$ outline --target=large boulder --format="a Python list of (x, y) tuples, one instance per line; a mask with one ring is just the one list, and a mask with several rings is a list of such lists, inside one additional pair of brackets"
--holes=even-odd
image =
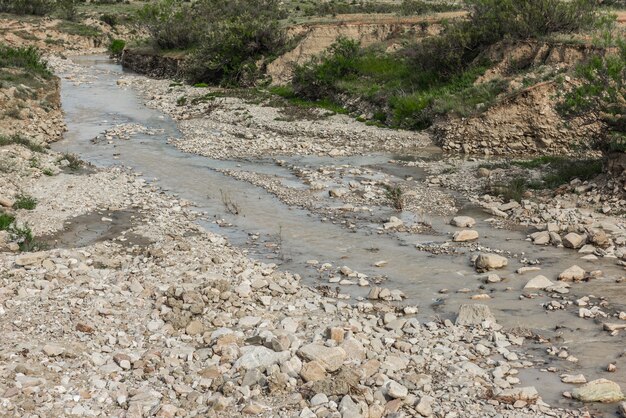
[(462, 230), (454, 233), (453, 237), (453, 241), (456, 242), (464, 242), (471, 241), (475, 240), (479, 238), (479, 235), (477, 231), (473, 230)]
[(317, 361), (329, 372), (337, 371), (342, 365), (347, 356), (347, 354), (343, 348), (339, 347), (327, 347), (323, 345), (315, 343), (313, 343), (302, 347), (298, 352), (298, 355), (308, 361)]
[(484, 253), (479, 255), (475, 261), (475, 266), (476, 270), (480, 272), (498, 269), (504, 268), (508, 265), (508, 261), (505, 257), (495, 254), (488, 253)]
[(624, 399), (624, 395), (621, 390), (620, 386), (615, 382), (602, 378), (590, 382), (573, 390), (571, 395), (575, 398), (583, 402), (594, 402), (611, 403), (620, 401)]
[(564, 237), (563, 238), (563, 245), (568, 248), (574, 249), (578, 249), (582, 247), (586, 242), (586, 236), (571, 232)]
[(576, 265), (574, 265), (565, 270), (559, 275), (558, 279), (562, 281), (566, 281), (571, 282), (569, 281), (577, 282), (583, 280), (587, 271)]
[(555, 284), (546, 277), (542, 275), (539, 275), (528, 281), (524, 288), (528, 290), (541, 290), (545, 289), (554, 285)]
[(485, 320), (496, 324), (496, 319), (489, 309), (489, 307), (483, 304), (463, 304), (459, 309), (456, 320), (456, 325), (467, 326), (474, 326), (482, 324)]

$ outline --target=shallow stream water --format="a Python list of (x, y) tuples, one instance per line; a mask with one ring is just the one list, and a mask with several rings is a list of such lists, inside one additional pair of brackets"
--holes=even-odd
[[(354, 232), (340, 225), (326, 222), (304, 210), (287, 206), (265, 190), (222, 174), (215, 170), (245, 170), (279, 176), (288, 187), (302, 187), (298, 179), (271, 159), (222, 161), (184, 153), (167, 143), (168, 138), (180, 136), (175, 121), (161, 112), (144, 106), (141, 98), (131, 89), (116, 85), (123, 69), (103, 56), (74, 57), (73, 61), (98, 73), (89, 83), (75, 83), (62, 77), (62, 101), (68, 129), (65, 139), (52, 146), (57, 151), (74, 153), (97, 166), (123, 165), (131, 167), (162, 188), (192, 202), (215, 219), (223, 219), (233, 226), (224, 227), (208, 221), (202, 223), (205, 227), (228, 237), (233, 244), (249, 249), (251, 256), (279, 263), (285, 268), (301, 274), (308, 285), (327, 284), (318, 280), (319, 274), (305, 263), (312, 258), (374, 276), (385, 275), (384, 287), (401, 289), (407, 296), (408, 302), (419, 306), (421, 320), (431, 320), (436, 317), (453, 319), (460, 304), (472, 302), (468, 299), (483, 283), (484, 275), (476, 274), (470, 264), (470, 253), (461, 246), (457, 255), (434, 255), (416, 250), (415, 243), (445, 242), (454, 228), (448, 225), (449, 218), (429, 217), (434, 232), (427, 235), (380, 234), (365, 225)], [(537, 274), (516, 275), (512, 272), (522, 265), (520, 259), (538, 260), (542, 269), (540, 273), (553, 280), (564, 269), (576, 263), (587, 270), (603, 269), (605, 277), (592, 282), (573, 285), (572, 294), (606, 296), (616, 309), (626, 309), (626, 293), (622, 285), (614, 282), (621, 272), (609, 262), (583, 262), (578, 254), (570, 250), (534, 246), (525, 240), (527, 230), (520, 229), (516, 231), (495, 229), (484, 220), (492, 216), (468, 205), (459, 212), (476, 217), (481, 246), (511, 252), (509, 268), (500, 274), (507, 279), (501, 283), (484, 285), (484, 293), (490, 293), (493, 299), (486, 301), (502, 326), (529, 328), (552, 340), (552, 344), (566, 347), (580, 360), (577, 365), (545, 356), (546, 345), (524, 344), (549, 366), (556, 366), (564, 373), (582, 373), (590, 380), (600, 377), (611, 378), (626, 388), (626, 364), (620, 368), (619, 357), (623, 352), (623, 337), (610, 337), (596, 321), (578, 319), (573, 310), (548, 312), (540, 305), (550, 300), (546, 295), (535, 299), (519, 299), (524, 283)], [(392, 155), (372, 155), (365, 157), (344, 157), (339, 160), (328, 157), (282, 157), (288, 161), (312, 165), (341, 164), (375, 167), (389, 174), (402, 177), (408, 174), (406, 168), (387, 164)], [(545, 401), (553, 405), (569, 405), (560, 392), (573, 389), (571, 385), (563, 385), (555, 373), (523, 371), (520, 375), (524, 384), (536, 386)], [(163, 132), (154, 135), (138, 134), (127, 140), (92, 142), (103, 131), (125, 123), (135, 123)], [(259, 241), (279, 243), (282, 249), (280, 259), (264, 250), (264, 245), (251, 245), (250, 234), (259, 234)], [(369, 289), (349, 285), (340, 290), (355, 297), (366, 295)], [(224, 194), (239, 207), (239, 215), (228, 214), (223, 201)], [(607, 363), (618, 361), (618, 372), (608, 375), (603, 371)], [(387, 265), (381, 269), (372, 266), (377, 260), (387, 260)], [(432, 156), (432, 150), (425, 150), (414, 157)], [(416, 168), (410, 174), (418, 179), (424, 174)], [(472, 293), (457, 293), (460, 288), (473, 289)], [(615, 408), (609, 407), (603, 410), (610, 414)]]

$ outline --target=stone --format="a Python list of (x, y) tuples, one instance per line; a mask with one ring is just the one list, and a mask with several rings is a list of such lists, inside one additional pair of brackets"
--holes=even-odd
[(457, 216), (452, 219), (450, 223), (454, 226), (462, 228), (472, 228), (476, 223), (476, 222), (473, 218), (466, 216)]
[(393, 380), (388, 380), (383, 386), (383, 392), (388, 396), (394, 399), (403, 399), (407, 397), (408, 393), (408, 389), (404, 386), (397, 382)]
[(58, 356), (64, 353), (65, 352), (65, 348), (61, 346), (53, 344), (46, 344), (42, 349), (42, 350), (47, 356), (52, 357)]
[(487, 271), (504, 268), (508, 265), (508, 260), (504, 257), (496, 254), (486, 253), (481, 253), (477, 258), (475, 262), (475, 266), (478, 271)]
[(539, 399), (539, 395), (535, 387), (523, 387), (511, 389), (506, 389), (499, 393), (496, 397), (499, 400), (503, 402), (512, 404), (519, 400), (524, 401), (528, 403), (533, 403)]
[(18, 266), (24, 267), (29, 266), (36, 266), (36, 267), (40, 266), (43, 260), (47, 258), (47, 254), (44, 252), (36, 252), (34, 253), (26, 253), (22, 254), (16, 258), (15, 263)]
[(434, 398), (433, 398), (429, 396), (423, 396), (420, 400), (415, 407), (416, 412), (422, 416), (425, 417), (429, 417), (433, 415), (432, 404), (434, 402)]
[(290, 356), (289, 352), (276, 352), (263, 346), (248, 346), (240, 348), (243, 354), (234, 364), (235, 369), (241, 368), (247, 370), (258, 368), (266, 368), (282, 361), (286, 361)]
[(463, 231), (458, 231), (454, 233), (453, 237), (453, 241), (456, 242), (465, 242), (475, 240), (479, 238), (479, 235), (477, 231), (473, 230), (461, 230)]
[(202, 323), (198, 320), (197, 320), (190, 321), (185, 330), (187, 334), (193, 336), (201, 334), (204, 332), (204, 327)]
[(2, 196), (0, 196), (0, 206), (6, 207), (8, 208), (12, 208), (15, 203), (15, 201), (6, 197)]
[(463, 304), (459, 309), (456, 320), (456, 325), (467, 326), (476, 326), (482, 324), (485, 320), (495, 324), (496, 320), (489, 307), (483, 304)]
[(339, 198), (346, 195), (348, 192), (348, 190), (343, 188), (334, 188), (336, 189), (332, 189), (329, 191), (329, 195), (330, 197)]
[(583, 374), (573, 375), (565, 374), (560, 376), (563, 383), (576, 384), (588, 383), (587, 382), (587, 381)]
[(531, 240), (532, 238), (534, 244), (537, 245), (546, 245), (550, 243), (550, 233), (547, 231), (543, 231), (531, 234)]
[(478, 177), (482, 178), (486, 178), (490, 176), (491, 175), (491, 171), (488, 169), (484, 167), (480, 167), (477, 172)]
[(531, 290), (543, 290), (554, 285), (554, 282), (551, 281), (543, 275), (539, 275), (528, 281), (524, 287), (524, 289)]
[(577, 249), (581, 248), (585, 243), (586, 239), (586, 237), (582, 235), (575, 233), (572, 232), (563, 237), (563, 244), (566, 248)]
[(318, 393), (310, 399), (310, 402), (311, 406), (316, 406), (328, 403), (328, 398), (326, 394), (322, 393)]
[(611, 403), (624, 400), (624, 395), (619, 385), (616, 383), (607, 379), (600, 379), (594, 380), (580, 387), (575, 388), (572, 392), (572, 397), (583, 402), (594, 402)]
[(317, 381), (322, 380), (326, 377), (326, 371), (324, 367), (320, 362), (316, 361), (312, 361), (302, 365), (302, 367), (300, 371), (300, 375), (305, 382), (313, 382)]
[(384, 223), (383, 227), (386, 230), (397, 228), (403, 226), (404, 222), (400, 219), (394, 216), (391, 216), (388, 222)]
[(561, 273), (558, 277), (559, 280), (564, 281), (569, 281), (578, 282), (584, 279), (586, 271), (580, 267), (576, 265), (570, 267)]
[(317, 343), (313, 343), (304, 346), (298, 351), (298, 355), (308, 361), (317, 361), (322, 364), (326, 371), (331, 372), (338, 370), (342, 365), (347, 356), (346, 352), (340, 347), (327, 347)]

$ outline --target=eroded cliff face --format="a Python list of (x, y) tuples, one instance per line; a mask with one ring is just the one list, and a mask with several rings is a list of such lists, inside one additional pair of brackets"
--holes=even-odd
[(591, 56), (600, 52), (597, 48), (587, 45), (551, 43), (547, 42), (519, 42), (497, 44), (484, 55), (494, 64), (475, 84), (479, 84), (498, 79), (506, 79), (509, 83), (509, 91), (497, 99), (496, 103), (481, 113), (465, 118), (447, 118), (437, 123), (433, 129), (435, 141), (447, 151), (471, 154), (476, 153), (490, 155), (525, 154), (546, 152), (559, 154), (576, 152), (602, 129), (602, 123), (592, 117), (583, 117), (565, 121), (557, 109), (564, 93), (575, 86), (575, 81), (566, 76), (558, 76)]
[(123, 51), (121, 58), (121, 64), (125, 69), (129, 69), (135, 72), (157, 78), (166, 78), (179, 79), (183, 78), (184, 68), (184, 55), (178, 55), (158, 54), (149, 50), (135, 49), (127, 49)]
[(389, 42), (389, 48), (394, 48), (394, 39), (417, 39), (427, 36), (431, 36), (439, 32), (441, 28), (439, 24), (431, 20), (419, 19), (403, 19), (397, 18), (370, 22), (358, 21), (321, 24), (298, 25), (289, 29), (288, 37), (300, 39), (295, 48), (282, 55), (267, 66), (267, 72), (272, 80), (272, 84), (278, 85), (288, 83), (292, 77), (294, 65), (304, 63), (313, 57), (323, 52), (335, 42), (338, 38), (343, 37), (359, 41), (363, 47), (376, 43)]

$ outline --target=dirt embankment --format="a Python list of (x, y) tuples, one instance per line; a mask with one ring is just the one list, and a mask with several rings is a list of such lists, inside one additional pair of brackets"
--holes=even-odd
[(159, 54), (149, 49), (127, 49), (122, 53), (121, 62), (122, 66), (135, 72), (156, 78), (166, 78), (177, 79), (182, 78), (184, 70), (184, 54)]
[(364, 21), (355, 20), (326, 23), (299, 25), (290, 28), (288, 34), (290, 38), (299, 38), (300, 40), (295, 48), (287, 52), (269, 64), (267, 68), (267, 73), (271, 78), (273, 84), (285, 84), (289, 82), (292, 76), (294, 65), (303, 63), (315, 56), (320, 54), (333, 44), (337, 39), (342, 37), (359, 41), (363, 47), (376, 43), (389, 42), (389, 48), (394, 48), (394, 39), (411, 39), (415, 40), (427, 36), (432, 36), (440, 31), (441, 27), (434, 18), (393, 19), (389, 18), (385, 20), (376, 19)]
[(435, 140), (445, 151), (502, 155), (511, 154), (530, 154), (539, 152), (568, 153), (581, 148), (580, 144), (586, 141), (601, 129), (600, 122), (586, 118), (565, 121), (557, 109), (563, 93), (574, 86), (574, 81), (564, 74), (579, 63), (591, 56), (600, 52), (595, 46), (526, 41), (512, 44), (505, 43), (494, 46), (485, 54), (488, 59), (496, 64), (478, 80), (477, 84), (504, 78), (509, 82), (509, 90), (485, 111), (467, 118), (449, 118), (437, 124), (433, 129)]

